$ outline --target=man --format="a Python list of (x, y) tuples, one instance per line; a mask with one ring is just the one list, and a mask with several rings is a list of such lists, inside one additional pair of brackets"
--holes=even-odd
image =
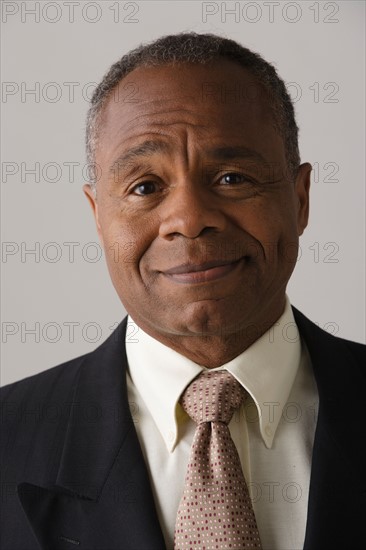
[[(3, 389), (2, 429), (4, 462), (2, 548), (12, 550), (58, 549), (77, 547), (90, 550), (135, 550), (191, 547), (225, 549), (254, 547), (253, 542), (228, 543), (218, 519), (211, 518), (211, 494), (198, 501), (209, 528), (209, 546), (200, 542), (200, 529), (195, 528), (195, 541), (185, 522), (181, 534), (188, 546), (176, 535), (188, 516), (180, 515), (187, 467), (196, 445), (196, 424), (185, 411), (186, 390), (202, 375), (229, 373), (246, 398), (228, 424), (239, 462), (232, 475), (243, 476), (245, 487), (251, 494), (250, 512), (259, 547), (270, 550), (358, 548), (363, 544), (364, 509), (362, 475), (364, 468), (360, 430), (363, 413), (364, 385), (361, 367), (365, 346), (336, 338), (319, 329), (289, 304), (285, 289), (296, 262), (299, 237), (308, 223), (310, 164), (300, 162), (293, 108), (284, 84), (271, 65), (256, 54), (225, 38), (190, 33), (165, 37), (131, 52), (110, 68), (94, 95), (88, 117), (87, 146), (89, 161), (97, 164), (100, 178), (83, 187), (91, 205), (113, 283), (128, 314), (110, 338), (95, 351)], [(226, 506), (229, 491), (223, 487), (222, 500)]]

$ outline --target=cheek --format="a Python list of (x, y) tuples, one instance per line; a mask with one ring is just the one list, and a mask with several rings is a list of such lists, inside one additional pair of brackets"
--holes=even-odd
[(110, 272), (120, 279), (129, 278), (135, 273), (139, 273), (139, 263), (146, 250), (150, 245), (152, 236), (146, 224), (127, 221), (121, 217), (116, 219), (115, 215), (113, 221), (108, 223), (108, 219), (105, 220), (102, 226), (105, 256)]
[(299, 243), (296, 224), (293, 220), (287, 216), (283, 215), (282, 219), (278, 219), (270, 226), (269, 226), (265, 236), (265, 241), (263, 241), (266, 259), (275, 268), (279, 267), (287, 272), (289, 268), (292, 270), (297, 259), (298, 251), (298, 243)]
[(298, 239), (296, 220), (291, 214), (291, 204), (284, 199), (282, 204), (266, 199), (264, 202), (258, 201), (236, 213), (235, 219), (237, 224), (248, 234), (252, 237), (252, 241), (250, 245), (253, 256), (257, 258), (265, 257), (266, 261), (274, 264), (280, 261), (286, 261), (293, 262), (297, 255)]

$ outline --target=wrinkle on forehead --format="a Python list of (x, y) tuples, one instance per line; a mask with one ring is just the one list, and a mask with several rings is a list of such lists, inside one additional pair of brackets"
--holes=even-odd
[(159, 111), (159, 113), (147, 113), (139, 114), (128, 120), (124, 116), (111, 120), (110, 124), (104, 124), (103, 131), (100, 137), (100, 150), (108, 150), (109, 162), (124, 149), (128, 149), (129, 147), (138, 146), (141, 141), (148, 139), (157, 139), (161, 138), (172, 144), (174, 140), (176, 145), (180, 143), (187, 161), (188, 149), (190, 140), (195, 136), (200, 140), (208, 139), (212, 130), (212, 124), (207, 120), (197, 121), (197, 114), (188, 109), (172, 109), (169, 111)]
[(232, 69), (215, 70), (203, 75), (189, 72), (177, 73), (174, 68), (160, 72), (158, 68), (152, 72), (146, 69), (146, 75), (142, 69), (135, 76), (133, 72), (120, 82), (121, 87), (130, 81), (141, 88), (137, 103), (110, 100), (105, 106), (101, 123), (98, 147), (96, 153), (100, 153), (109, 167), (123, 151), (140, 143), (149, 137), (160, 137), (175, 144), (183, 153), (186, 163), (194, 145), (199, 148), (203, 141), (222, 143), (237, 143), (263, 152), (265, 157), (273, 157), (269, 150), (283, 146), (282, 137), (276, 131), (270, 105), (259, 98), (237, 104), (231, 101), (222, 103), (211, 98), (203, 101), (199, 93), (200, 85), (210, 78), (218, 83), (225, 82), (231, 85), (238, 79), (245, 85), (248, 81), (244, 70), (236, 66)]
[[(167, 108), (156, 111), (152, 111), (148, 110), (141, 113), (141, 108), (135, 113), (130, 111), (129, 116), (123, 116), (119, 117), (119, 125), (116, 124), (117, 120), (113, 113), (106, 112), (106, 116), (101, 122), (102, 128), (100, 136), (110, 135), (111, 128), (116, 126), (115, 131), (119, 132), (123, 131), (128, 132), (133, 129), (147, 124), (153, 130), (155, 126), (167, 126), (182, 124), (202, 129), (210, 127), (209, 119), (200, 123), (197, 120), (197, 113), (192, 110), (185, 108), (179, 108), (165, 109)], [(180, 115), (172, 121), (172, 118), (176, 114)], [(202, 119), (204, 117), (202, 112)]]

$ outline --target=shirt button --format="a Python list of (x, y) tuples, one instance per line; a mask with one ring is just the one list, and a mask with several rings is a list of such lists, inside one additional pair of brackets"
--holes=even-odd
[(271, 437), (273, 432), (271, 426), (267, 425), (265, 428), (265, 434), (270, 437), (270, 435)]

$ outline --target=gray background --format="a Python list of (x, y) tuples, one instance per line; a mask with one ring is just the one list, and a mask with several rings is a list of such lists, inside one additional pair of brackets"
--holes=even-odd
[(288, 288), (291, 301), (314, 321), (331, 332), (358, 341), (365, 340), (365, 295), (364, 130), (365, 126), (364, 93), (364, 2), (199, 2), (195, 1), (153, 2), (73, 2), (2, 2), (2, 149), (2, 354), (1, 383), (5, 384), (43, 370), (75, 356), (92, 350), (106, 338), (125, 313), (110, 281), (98, 240), (90, 208), (82, 192), (86, 176), (84, 150), (84, 121), (90, 93), (112, 62), (141, 42), (178, 31), (214, 32), (232, 38), (257, 51), (275, 64), (293, 96), (300, 128), (300, 147), (302, 160), (314, 164), (310, 225), (301, 240), (301, 256)]

